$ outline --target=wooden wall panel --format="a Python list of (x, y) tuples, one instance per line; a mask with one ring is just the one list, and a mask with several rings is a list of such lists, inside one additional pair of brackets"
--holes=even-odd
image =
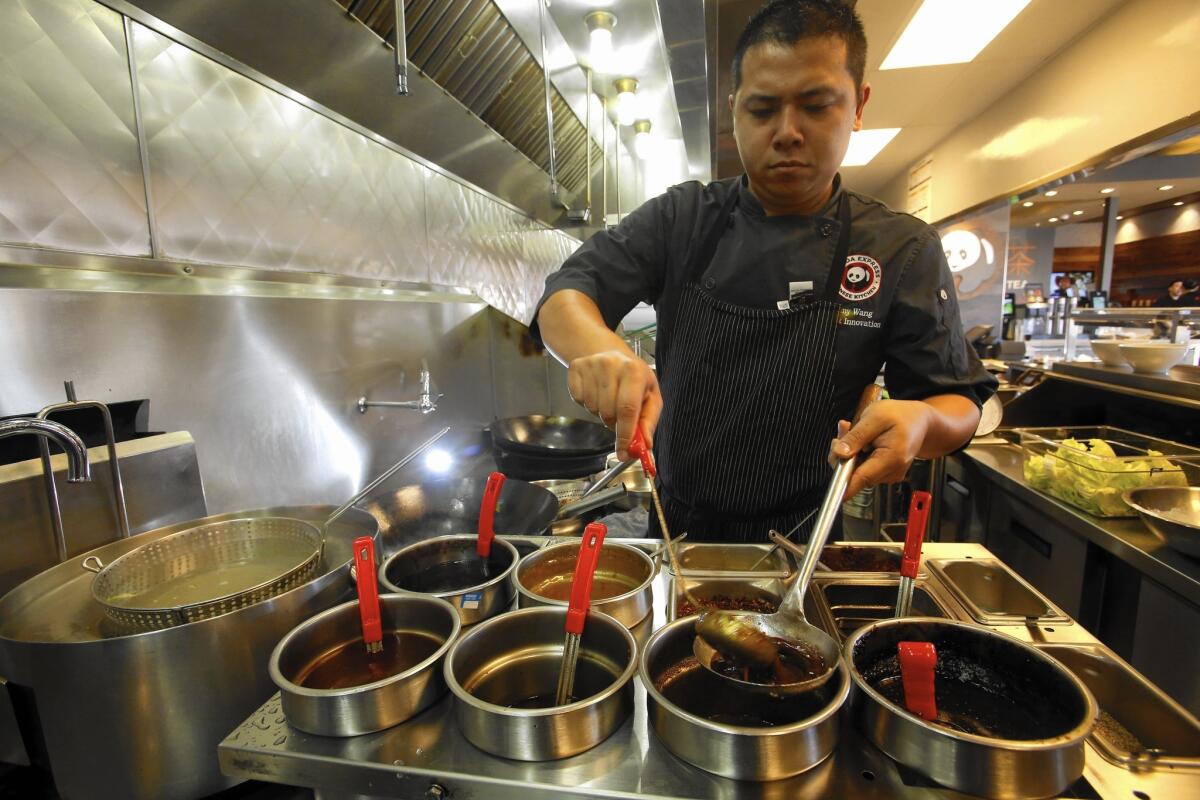
[[(1117, 244), (1114, 250), (1114, 266), (1112, 286), (1113, 299), (1126, 303), (1138, 298), (1157, 297), (1165, 292), (1165, 286), (1173, 279), (1200, 280), (1200, 230)], [(1058, 257), (1056, 252), (1056, 270)]]

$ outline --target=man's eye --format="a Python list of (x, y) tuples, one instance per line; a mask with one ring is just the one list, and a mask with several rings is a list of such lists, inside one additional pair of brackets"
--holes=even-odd
[(763, 119), (770, 117), (774, 113), (772, 109), (766, 108), (759, 108), (757, 109), (750, 109), (749, 113), (756, 118)]
[(810, 114), (818, 114), (822, 113), (830, 108), (833, 104), (811, 104), (806, 106), (806, 111)]

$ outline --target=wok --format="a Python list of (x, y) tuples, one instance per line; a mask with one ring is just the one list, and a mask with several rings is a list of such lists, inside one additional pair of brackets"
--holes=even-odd
[(494, 421), (491, 427), (491, 433), (494, 445), (504, 451), (531, 455), (572, 456), (601, 455), (612, 451), (615, 446), (615, 433), (600, 423), (560, 416), (529, 415)]
[(493, 457), (498, 469), (510, 477), (526, 480), (565, 479), (587, 477), (603, 470), (607, 453), (568, 456), (554, 455), (536, 455), (523, 452), (508, 451), (496, 446), (493, 450)]

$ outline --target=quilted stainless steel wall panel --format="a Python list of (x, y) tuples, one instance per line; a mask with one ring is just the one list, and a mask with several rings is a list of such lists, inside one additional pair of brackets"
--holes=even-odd
[(133, 43), (159, 239), (164, 256), (178, 259), (279, 269), (327, 272), (369, 278), (422, 281), (428, 280), (424, 186), (429, 169), (141, 25), (135, 23)]
[(111, 10), (87, 0), (4, 0), (0, 5), (0, 241), (116, 255), (149, 255), (150, 243), (122, 18)]

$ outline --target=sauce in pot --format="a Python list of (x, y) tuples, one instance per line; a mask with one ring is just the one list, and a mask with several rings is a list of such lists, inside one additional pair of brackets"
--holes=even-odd
[(420, 663), (431, 655), (443, 644), (441, 640), (423, 633), (391, 631), (385, 633), (382, 640), (383, 650), (376, 654), (369, 653), (361, 639), (356, 638), (320, 655), (301, 670), (293, 682), (305, 688), (325, 690), (347, 688), (369, 684), (402, 672)]

